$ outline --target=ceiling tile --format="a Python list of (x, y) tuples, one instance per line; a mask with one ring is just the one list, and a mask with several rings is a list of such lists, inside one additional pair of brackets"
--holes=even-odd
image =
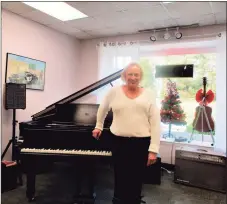
[(101, 29), (106, 26), (106, 23), (102, 21), (98, 21), (100, 20), (93, 17), (89, 17), (87, 18), (80, 19), (69, 21), (68, 20), (67, 24), (78, 29), (82, 30), (86, 30)]
[(12, 12), (15, 13), (20, 14), (30, 12), (35, 10), (35, 9), (23, 3), (19, 2), (1, 2), (1, 4), (2, 8)]
[(143, 22), (143, 21), (148, 19), (152, 19), (152, 21), (161, 20), (165, 20), (169, 19), (169, 17), (167, 13), (164, 8), (160, 5), (156, 5), (158, 6), (149, 7), (145, 7), (138, 12), (138, 10), (137, 9), (133, 10), (129, 10), (121, 14), (124, 16), (133, 20), (134, 21), (139, 21)]
[(140, 1), (142, 2), (114, 2), (114, 3), (118, 9), (119, 8), (121, 10), (138, 10), (143, 9), (147, 7), (149, 8), (155, 6), (160, 5), (160, 2), (144, 2)]
[(95, 37), (102, 37), (111, 36), (118, 35), (121, 33), (116, 30), (110, 29), (101, 29), (103, 30), (99, 30), (89, 31), (88, 34), (91, 35)]
[(116, 12), (115, 15), (102, 16), (102, 15), (94, 17), (98, 22), (110, 27), (115, 27), (119, 26), (124, 27), (129, 27), (133, 24), (140, 24), (158, 21), (164, 21), (169, 19), (168, 15), (167, 14), (164, 9), (160, 6), (155, 6), (151, 8), (145, 8), (139, 12), (135, 11), (137, 10), (129, 10), (122, 12)]
[(80, 32), (78, 33), (82, 32), (81, 30), (74, 28), (76, 27), (72, 27), (62, 24), (61, 25), (55, 24), (51, 24), (53, 25), (49, 25), (47, 26), (56, 30), (64, 33), (71, 34), (77, 33)]
[(19, 14), (24, 17), (40, 23), (45, 25), (54, 24), (62, 24), (63, 22), (58, 19), (51, 16), (47, 14), (37, 10), (33, 10), (35, 11)]
[(194, 15), (190, 18), (182, 18), (176, 19), (176, 20), (179, 26), (180, 25), (186, 25), (195, 24), (197, 23), (201, 26), (206, 25), (210, 25), (215, 24), (215, 16), (212, 14), (208, 14), (210, 15), (204, 15), (198, 16)]
[(226, 23), (226, 19), (227, 15), (226, 17), (226, 12), (221, 12), (223, 13), (216, 13), (215, 16), (218, 24)]
[(200, 26), (211, 25), (215, 24), (215, 18), (214, 14), (210, 14), (208, 15), (204, 15), (200, 17), (198, 22)]
[(163, 4), (168, 10), (171, 15), (172, 18), (190, 18), (194, 16), (204, 15), (212, 13), (211, 7), (210, 6), (208, 2), (174, 2), (176, 3), (167, 4)]
[(93, 37), (93, 36), (87, 33), (83, 32), (78, 32), (71, 35), (79, 39), (92, 39)]
[(222, 13), (220, 12), (226, 13), (226, 9), (227, 3), (225, 2), (210, 2), (210, 4), (212, 7), (214, 13)]
[[(144, 8), (149, 7), (155, 6), (161, 4), (158, 2), (66, 2), (70, 5), (76, 8), (82, 12), (83, 12), (89, 16), (92, 16), (108, 15), (115, 12), (125, 10), (136, 10), (137, 8), (137, 11)], [(98, 8), (99, 9), (94, 9), (94, 8)]]
[(166, 19), (168, 20), (155, 21), (147, 22), (143, 24), (147, 26), (147, 29), (157, 28), (161, 28), (165, 27), (163, 28), (167, 27), (176, 26), (178, 25), (176, 20), (172, 19)]
[(122, 25), (126, 26), (124, 25), (130, 25), (132, 22), (134, 20), (125, 15), (125, 13), (121, 13), (117, 12), (119, 13), (115, 13), (115, 15), (101, 16), (97, 16), (93, 18), (98, 22), (96, 23), (106, 26), (112, 27), (120, 25), (120, 26)]
[(176, 19), (177, 23), (179, 26), (190, 25), (196, 23), (198, 23), (199, 19), (198, 21), (198, 16), (196, 17), (192, 18), (194, 19), (184, 18), (178, 18)]
[(114, 12), (118, 10), (119, 10), (114, 3), (115, 2), (66, 2), (70, 5), (74, 7), (87, 15), (91, 17), (94, 16), (102, 14), (108, 14), (110, 12)]

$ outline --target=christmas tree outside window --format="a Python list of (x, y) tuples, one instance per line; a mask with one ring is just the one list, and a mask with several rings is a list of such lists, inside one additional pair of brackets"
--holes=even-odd
[[(161, 118), (161, 122), (162, 122), (169, 125), (169, 130), (167, 136), (167, 137), (171, 137), (172, 136), (171, 131), (171, 126), (172, 124), (177, 125), (185, 125), (187, 124), (185, 120), (186, 117), (184, 111), (180, 105), (181, 102), (179, 98), (180, 98), (176, 87), (176, 83), (171, 81), (170, 78), (169, 81), (167, 83), (167, 93), (165, 97), (161, 102), (162, 106), (160, 112)], [(166, 135), (165, 133), (164, 138)]]

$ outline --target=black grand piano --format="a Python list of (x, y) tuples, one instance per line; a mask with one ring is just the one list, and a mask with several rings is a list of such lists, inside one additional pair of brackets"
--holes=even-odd
[[(92, 130), (95, 128), (96, 116), (99, 104), (91, 104), (75, 103), (76, 100), (106, 85), (119, 78), (122, 70), (121, 70), (99, 81), (94, 83), (59, 101), (47, 107), (43, 110), (33, 115), (32, 116), (32, 120), (27, 122), (22, 122), (19, 124), (20, 138), (22, 138), (23, 142), (20, 149), (20, 159), (27, 178), (26, 185), (26, 195), (29, 201), (33, 201), (35, 198), (35, 183), (37, 171), (37, 165), (41, 165), (42, 161), (59, 161), (77, 163), (78, 172), (77, 180), (75, 188), (75, 203), (95, 203), (94, 182), (94, 173), (93, 169), (97, 162), (102, 161), (111, 161), (111, 142), (109, 128), (112, 121), (112, 115), (111, 111), (107, 116), (104, 124), (104, 128), (101, 139), (97, 140), (92, 137)], [(86, 193), (82, 192), (83, 176), (85, 172), (89, 180)]]

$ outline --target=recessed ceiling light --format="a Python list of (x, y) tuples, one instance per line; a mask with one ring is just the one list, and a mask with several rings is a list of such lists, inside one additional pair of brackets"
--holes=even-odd
[(166, 4), (172, 3), (174, 2), (163, 2), (161, 3)]
[(58, 19), (62, 21), (66, 21), (78, 19), (87, 17), (88, 16), (84, 14), (78, 10), (74, 8), (68, 4), (63, 2), (21, 2), (23, 3), (34, 8), (43, 12)]

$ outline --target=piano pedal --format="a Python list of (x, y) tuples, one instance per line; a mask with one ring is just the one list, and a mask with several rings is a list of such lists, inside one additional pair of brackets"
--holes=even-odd
[(31, 197), (33, 198), (28, 198), (28, 202), (34, 202), (35, 201), (35, 197)]
[(146, 204), (147, 203), (143, 200), (141, 199), (145, 196), (141, 195), (140, 198), (140, 203)]
[(140, 202), (144, 204), (146, 204), (146, 202), (141, 199), (141, 201)]
[(95, 204), (95, 196), (80, 195), (76, 196), (74, 198), (74, 203), (72, 204)]

